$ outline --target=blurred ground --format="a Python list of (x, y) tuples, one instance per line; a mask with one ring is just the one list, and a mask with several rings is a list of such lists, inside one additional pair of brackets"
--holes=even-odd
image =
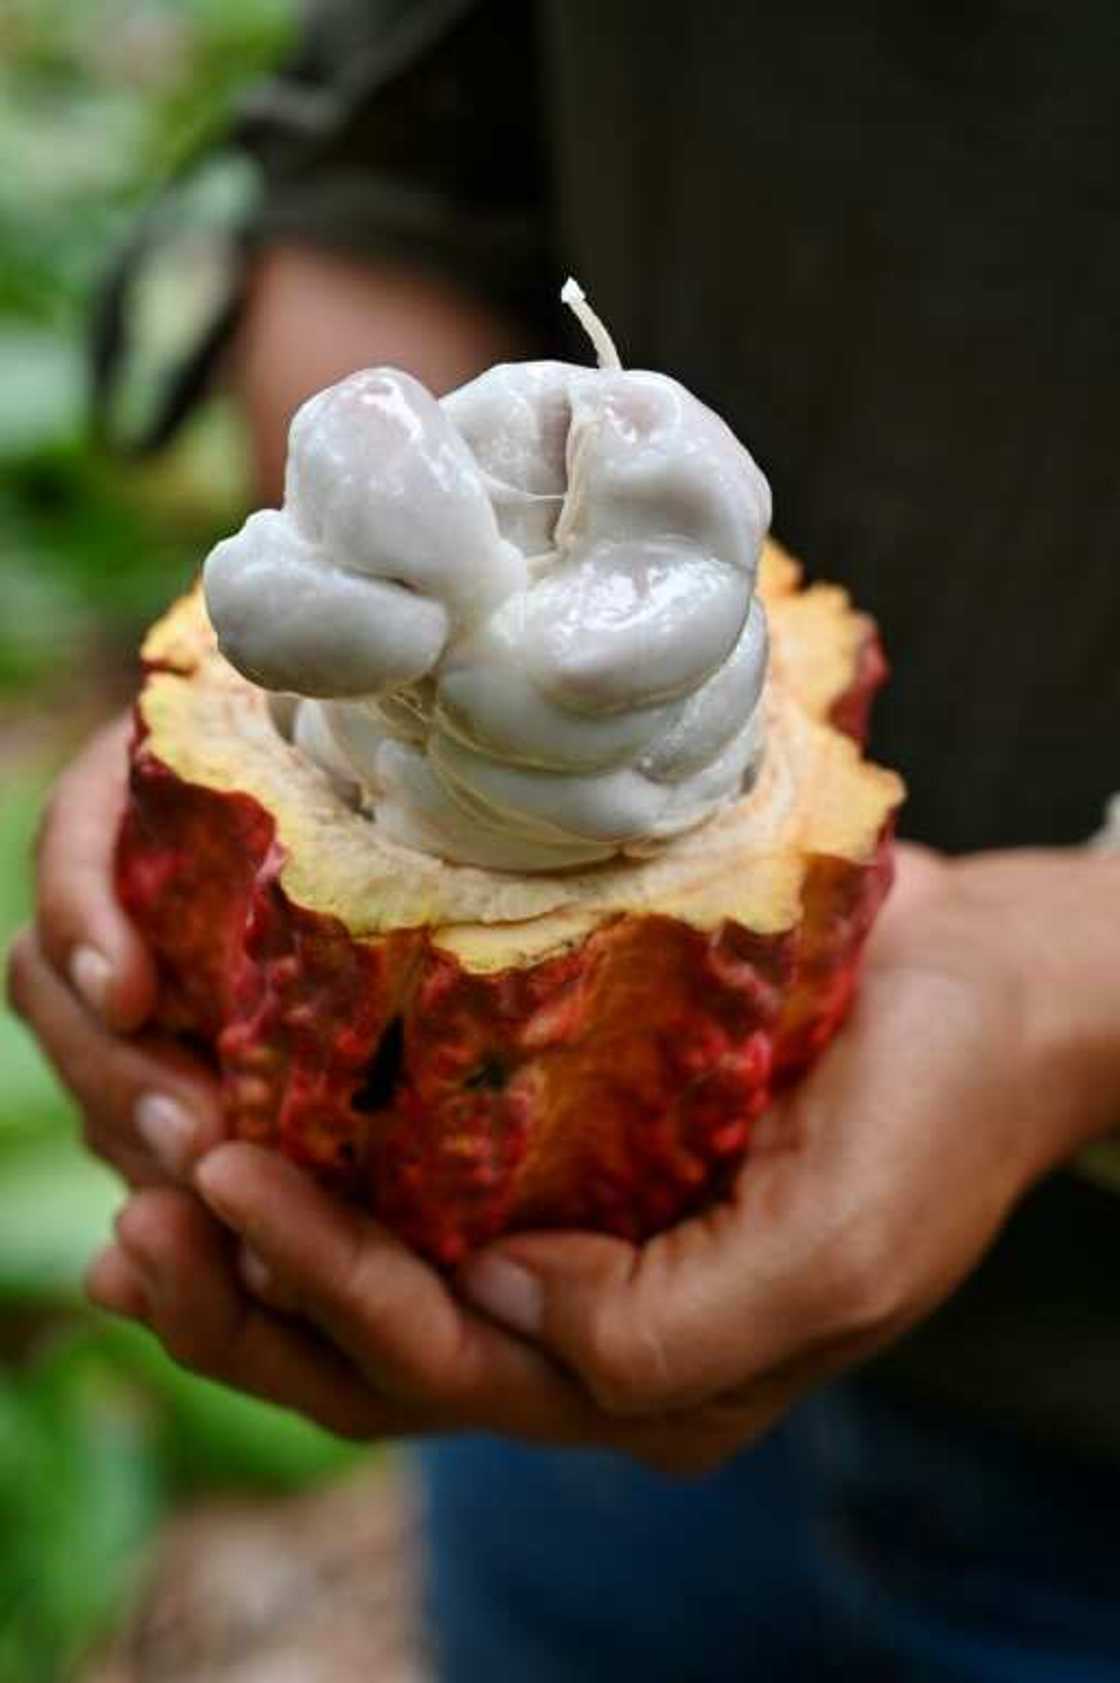
[[(20, 1024), (0, 1009), (0, 1683), (69, 1683), (127, 1616), (105, 1683), (178, 1678), (314, 1683), (415, 1678), (405, 1661), (409, 1528), (398, 1479), (298, 1420), (187, 1377), (141, 1331), (94, 1315), (81, 1303), (80, 1272), (107, 1232), (120, 1187), (75, 1144), (76, 1119)], [(96, 722), (126, 704), (136, 679), (135, 651), (142, 628), (189, 579), (212, 540), (240, 520), (245, 493), (240, 433), (220, 398), (205, 405), (171, 449), (149, 463), (117, 460), (94, 447), (88, 422), (87, 336), (94, 282), (162, 181), (219, 129), (237, 91), (283, 53), (291, 28), (290, 0), (0, 0), (0, 458), (0, 951), (29, 911), (28, 857), (39, 810), (54, 773)], [(189, 264), (151, 300), (155, 343), (191, 309)], [(141, 366), (127, 400), (142, 407), (152, 369)], [(349, 1664), (357, 1653), (384, 1655), (384, 1667)]]
[(110, 1650), (82, 1679), (82, 1683), (381, 1683), (425, 1683), (431, 1674), (421, 1648), (416, 1601), (416, 1520), (406, 1468), (398, 1463), (362, 1472), (327, 1489), (278, 1504), (214, 1501), (186, 1512), (170, 1526), (154, 1554), (138, 1602)]

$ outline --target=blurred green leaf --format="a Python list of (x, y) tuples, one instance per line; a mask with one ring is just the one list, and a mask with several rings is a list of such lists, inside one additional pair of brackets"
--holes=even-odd
[(0, 457), (22, 456), (61, 438), (74, 438), (80, 433), (84, 419), (86, 376), (79, 348), (69, 337), (41, 330), (0, 328), (0, 443)]
[(17, 926), (26, 917), (30, 902), (30, 851), (38, 817), (50, 778), (49, 768), (26, 768), (22, 773), (6, 775), (3, 784), (3, 797), (0, 801), (0, 944), (5, 945)]
[[(33, 1039), (9, 1013), (0, 1012), (0, 1069), (3, 1073), (3, 1091), (0, 1100), (0, 1177), (6, 1173), (6, 1152), (45, 1135), (72, 1134), (75, 1126), (72, 1114), (55, 1078)], [(0, 1210), (4, 1207), (4, 1184), (0, 1178)], [(4, 1236), (0, 1233), (0, 1256), (4, 1250)]]
[(104, 1364), (74, 1363), (65, 1351), (26, 1374), (0, 1378), (0, 1668), (2, 1683), (47, 1683), (65, 1673), (116, 1610), (138, 1552), (166, 1505), (166, 1482), (153, 1430), (134, 1392)]
[[(160, 460), (141, 467), (109, 459), (92, 448), (84, 419), (86, 321), (92, 289), (141, 208), (153, 203), (164, 179), (221, 128), (241, 87), (278, 60), (292, 34), (293, 0), (0, 0), (0, 406), (0, 945), (29, 912), (28, 850), (46, 788), (75, 729), (59, 706), (83, 695), (95, 713), (101, 673), (128, 660), (140, 629), (187, 580), (212, 542), (240, 518), (245, 490), (243, 441), (226, 402), (209, 401)], [(60, 1683), (121, 1604), (137, 1551), (174, 1499), (216, 1485), (287, 1490), (347, 1465), (355, 1452), (293, 1416), (196, 1379), (176, 1366), (146, 1332), (80, 1308), (80, 1274), (105, 1236), (122, 1188), (81, 1149), (71, 1108), (28, 1033), (0, 1008), (0, 1338), (11, 1351), (36, 1346), (18, 1371), (0, 1371), (0, 1683)], [(204, 307), (200, 287), (216, 280), (201, 264), (192, 278), (181, 262), (142, 301), (159, 331), (149, 337), (158, 363), (166, 329)], [(223, 192), (235, 214), (247, 183), (221, 171), (195, 190)]]
[(243, 430), (227, 404), (212, 403), (191, 422), (172, 451), (142, 468), (125, 465), (63, 441), (6, 464), (0, 487), (0, 684), (9, 689), (33, 677), (73, 671), (97, 635), (116, 628), (134, 645), (140, 632), (189, 581), (210, 546), (240, 520), (246, 495)]
[(0, 1158), (0, 1304), (17, 1299), (24, 1303), (77, 1301), (84, 1268), (111, 1235), (112, 1215), (123, 1200), (124, 1190), (118, 1177), (88, 1154), (65, 1132), (53, 1136), (48, 1134), (17, 1147), (9, 1147)]
[(87, 1348), (133, 1378), (154, 1403), (162, 1423), (164, 1461), (180, 1490), (204, 1486), (290, 1491), (352, 1465), (369, 1452), (339, 1440), (299, 1416), (186, 1373), (168, 1357), (154, 1338), (142, 1329), (106, 1317), (88, 1336)]
[[(72, 1119), (57, 1083), (31, 1036), (4, 1007), (0, 1004), (0, 1212), (5, 1211), (6, 1182), (4, 1176), (6, 1153), (16, 1146), (22, 1147), (44, 1135), (74, 1130)], [(0, 805), (0, 951), (4, 948), (30, 909), (30, 855), (32, 839), (49, 782), (51, 768), (45, 765), (7, 775)], [(5, 1239), (4, 1214), (0, 1213), (0, 1258), (4, 1253)], [(0, 1261), (0, 1277), (5, 1267)]]

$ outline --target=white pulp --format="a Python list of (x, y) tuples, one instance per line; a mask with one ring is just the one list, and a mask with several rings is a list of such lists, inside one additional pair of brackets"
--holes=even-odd
[(771, 516), (768, 485), (751, 457), (717, 416), (666, 375), (621, 369), (613, 343), (573, 281), (562, 294), (587, 329), (601, 361), (599, 370), (556, 362), (499, 365), (439, 402), (410, 375), (388, 368), (360, 372), (308, 400), (292, 422), (283, 509), (259, 511), (211, 553), (204, 574), (208, 610), (225, 657), (262, 687), (301, 696), (294, 741), (333, 777), (357, 785), (372, 819), (394, 840), (457, 862), (522, 872), (563, 868), (642, 848), (698, 823), (741, 793), (761, 754), (760, 698), (768, 655), (765, 616), (754, 589), (760, 547)]

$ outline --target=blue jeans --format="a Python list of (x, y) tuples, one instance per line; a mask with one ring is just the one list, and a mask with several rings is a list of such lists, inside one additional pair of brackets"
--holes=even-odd
[(992, 1427), (893, 1401), (865, 1380), (837, 1386), (810, 1401), (764, 1442), (706, 1480), (677, 1484), (607, 1454), (531, 1450), (486, 1438), (436, 1441), (420, 1451), (429, 1507), (427, 1609), (443, 1683), (802, 1683), (1120, 1683), (1120, 1471), (1029, 1447)]

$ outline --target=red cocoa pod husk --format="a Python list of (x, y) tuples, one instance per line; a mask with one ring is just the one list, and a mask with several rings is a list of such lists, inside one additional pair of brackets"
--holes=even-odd
[(214, 1057), (232, 1132), (280, 1150), (362, 1204), (426, 1255), (448, 1265), (499, 1233), (534, 1226), (580, 1226), (640, 1239), (712, 1199), (748, 1151), (753, 1121), (825, 1049), (851, 1005), (863, 944), (891, 880), (891, 821), (903, 794), (899, 779), (860, 755), (871, 698), (887, 672), (874, 627), (835, 586), (801, 587), (797, 564), (771, 543), (761, 569), (772, 642), (764, 768), (752, 790), (735, 806), (648, 859), (543, 876), (519, 876), (450, 865), (386, 842), (272, 726), (265, 697), (218, 656), (199, 591), (179, 602), (148, 637), (117, 868), (120, 897), (155, 953), (161, 981), (157, 1020)]

